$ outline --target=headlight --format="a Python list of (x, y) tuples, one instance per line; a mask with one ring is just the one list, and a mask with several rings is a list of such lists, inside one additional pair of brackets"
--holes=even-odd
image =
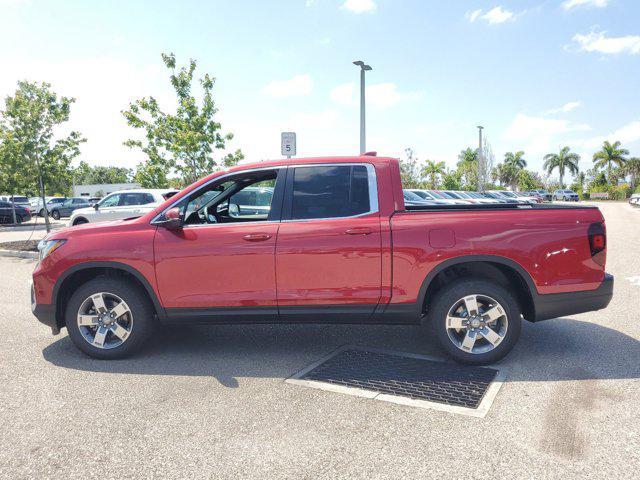
[(67, 241), (63, 239), (55, 240), (48, 240), (44, 239), (39, 242), (37, 247), (39, 252), (39, 261), (41, 261), (54, 251), (64, 244)]

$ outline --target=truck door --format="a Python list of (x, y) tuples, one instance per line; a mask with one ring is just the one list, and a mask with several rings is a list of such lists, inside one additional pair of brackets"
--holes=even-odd
[(381, 238), (375, 170), (371, 164), (332, 164), (328, 165), (302, 165), (288, 168), (282, 219), (276, 244), (276, 273), (278, 306), (281, 317), (286, 320), (288, 315), (300, 315), (303, 320), (316, 320), (329, 314), (354, 314), (366, 317), (373, 312), (381, 297)]

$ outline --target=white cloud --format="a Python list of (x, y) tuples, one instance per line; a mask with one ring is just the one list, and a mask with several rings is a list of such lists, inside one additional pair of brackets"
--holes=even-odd
[(55, 132), (60, 134), (77, 129), (88, 141), (81, 145), (81, 159), (93, 164), (133, 167), (146, 156), (121, 144), (128, 138), (137, 138), (137, 131), (129, 126), (120, 112), (128, 107), (129, 103), (141, 97), (153, 95), (164, 109), (175, 109), (175, 100), (167, 80), (167, 71), (157, 62), (149, 66), (110, 57), (93, 57), (59, 61), (38, 59), (10, 61), (8, 68), (0, 70), (0, 98), (15, 94), (17, 80), (47, 81), (58, 95), (75, 97), (76, 101), (71, 108), (70, 121)]
[(268, 95), (279, 98), (293, 96), (305, 96), (311, 93), (313, 86), (313, 82), (311, 78), (307, 73), (302, 75), (296, 75), (290, 79), (286, 80), (274, 80), (263, 88), (263, 92)]
[(15, 7), (23, 5), (31, 5), (31, 0), (0, 0), (0, 8), (9, 7)]
[(321, 45), (329, 45), (331, 42), (331, 38), (329, 37), (324, 37), (322, 38), (317, 42)]
[(581, 140), (577, 143), (583, 148), (592, 150), (601, 147), (603, 142), (607, 140), (611, 142), (620, 141), (623, 145), (639, 141), (640, 139), (640, 120), (635, 120), (621, 127), (607, 135), (597, 136)]
[(372, 0), (347, 0), (342, 4), (341, 8), (352, 12), (357, 14), (366, 13), (372, 13), (376, 11), (377, 7), (376, 3)]
[(567, 11), (575, 7), (584, 6), (589, 6), (593, 7), (602, 8), (606, 7), (608, 3), (608, 0), (565, 0), (562, 4), (562, 8)]
[(581, 102), (579, 101), (572, 101), (574, 102), (569, 102), (565, 104), (560, 107), (548, 110), (545, 114), (549, 114), (566, 113), (571, 111), (581, 106)]
[(607, 37), (605, 31), (599, 32), (592, 31), (591, 33), (585, 35), (579, 34), (574, 35), (573, 40), (579, 45), (579, 49), (588, 52), (597, 52), (607, 54), (616, 54), (626, 52), (633, 54), (640, 54), (640, 35), (630, 35), (618, 37)]
[(466, 13), (465, 16), (471, 23), (475, 22), (476, 19), (481, 15), (482, 11), (481, 9), (476, 9), (478, 10), (471, 11)]
[(511, 147), (524, 150), (530, 157), (538, 157), (556, 149), (560, 143), (565, 143), (567, 135), (590, 130), (589, 126), (585, 124), (578, 124), (562, 119), (557, 119), (547, 118), (543, 116), (530, 116), (519, 112), (506, 130), (503, 136), (503, 140)]
[(500, 6), (497, 6), (483, 14), (481, 9), (469, 12), (468, 11), (465, 15), (468, 21), (472, 23), (479, 19), (484, 20), (490, 24), (498, 24), (506, 22), (515, 18), (515, 14), (508, 10), (504, 9)]
[[(380, 83), (367, 86), (365, 91), (366, 99), (366, 105), (381, 110), (395, 106), (400, 103), (406, 101), (415, 101), (420, 100), (423, 96), (423, 92), (410, 92), (404, 93), (397, 90), (396, 84), (392, 83)], [(359, 104), (359, 89), (354, 81), (336, 86), (330, 93), (330, 99), (339, 104), (347, 106), (355, 106)]]

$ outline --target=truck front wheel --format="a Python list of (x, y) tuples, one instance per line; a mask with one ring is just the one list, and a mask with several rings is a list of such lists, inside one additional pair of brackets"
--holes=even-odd
[(126, 279), (101, 277), (97, 277), (80, 286), (72, 295), (67, 305), (65, 320), (70, 338), (79, 349), (91, 357), (102, 359), (113, 359), (122, 358), (132, 354), (140, 349), (153, 333), (153, 311), (145, 294), (140, 287)]
[(452, 283), (436, 293), (437, 298), (429, 310), (429, 319), (436, 331), (437, 336), (442, 347), (456, 361), (469, 364), (489, 364), (499, 360), (509, 353), (519, 338), (521, 329), (521, 313), (518, 303), (510, 292), (499, 284), (483, 279), (463, 279)]

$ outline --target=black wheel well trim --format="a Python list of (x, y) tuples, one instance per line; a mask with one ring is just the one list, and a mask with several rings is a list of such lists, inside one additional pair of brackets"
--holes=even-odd
[(92, 262), (84, 262), (73, 266), (63, 272), (59, 277), (54, 286), (52, 294), (52, 304), (58, 308), (58, 300), (60, 289), (66, 279), (72, 275), (81, 271), (96, 268), (101, 268), (117, 270), (122, 270), (136, 278), (144, 288), (146, 292), (153, 304), (156, 313), (159, 319), (164, 320), (167, 316), (164, 308), (161, 304), (153, 288), (143, 274), (138, 270), (130, 265), (124, 263), (111, 261), (94, 261)]
[(481, 255), (467, 255), (451, 258), (444, 261), (435, 266), (427, 275), (424, 280), (419, 291), (418, 301), (422, 309), (427, 301), (426, 294), (429, 287), (438, 274), (450, 267), (467, 263), (496, 263), (510, 268), (516, 272), (522, 279), (527, 287), (529, 296), (531, 300), (531, 306), (533, 310), (530, 316), (532, 321), (535, 317), (536, 301), (539, 295), (530, 274), (517, 262), (506, 257), (495, 255), (479, 254)]
[(89, 222), (86, 218), (86, 217), (79, 216), (75, 218), (74, 217), (73, 224), (74, 225), (76, 224), (78, 220), (82, 220), (86, 222), (86, 223), (90, 223)]

